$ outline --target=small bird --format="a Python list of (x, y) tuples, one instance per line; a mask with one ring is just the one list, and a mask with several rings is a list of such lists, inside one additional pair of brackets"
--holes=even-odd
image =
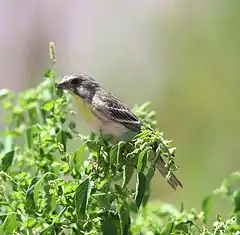
[[(96, 133), (100, 133), (104, 136), (110, 136), (116, 141), (122, 140), (127, 141), (134, 137), (138, 133), (141, 131), (141, 127), (143, 124), (140, 120), (130, 109), (130, 108), (119, 99), (111, 93), (104, 89), (99, 83), (89, 76), (85, 74), (72, 73), (62, 78), (63, 79), (55, 86), (60, 89), (64, 89), (70, 92), (74, 97), (77, 103), (77, 105), (81, 114), (89, 125), (92, 131)], [(165, 166), (164, 160), (160, 157), (156, 164), (157, 169), (165, 178), (168, 173), (168, 169)], [(181, 182), (177, 178), (174, 174), (171, 174), (167, 181), (172, 188), (175, 189), (179, 186), (183, 187)]]

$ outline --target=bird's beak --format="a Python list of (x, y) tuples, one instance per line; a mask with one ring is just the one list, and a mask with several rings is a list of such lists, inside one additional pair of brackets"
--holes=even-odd
[(60, 81), (57, 85), (56, 83), (56, 88), (61, 89), (67, 89), (68, 87), (67, 82), (65, 81)]

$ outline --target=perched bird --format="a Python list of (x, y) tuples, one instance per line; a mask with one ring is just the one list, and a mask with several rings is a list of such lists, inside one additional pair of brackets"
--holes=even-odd
[[(134, 137), (140, 131), (143, 124), (139, 119), (130, 109), (127, 105), (122, 102), (115, 96), (109, 92), (104, 89), (100, 84), (88, 75), (76, 73), (72, 73), (64, 77), (56, 86), (57, 88), (62, 89), (68, 90), (72, 94), (76, 100), (79, 109), (81, 114), (89, 125), (93, 132), (100, 132), (103, 136), (105, 135), (110, 136), (116, 140), (122, 140), (127, 141)], [(165, 166), (164, 160), (160, 157), (156, 164), (156, 166), (160, 173), (165, 177), (169, 171)], [(175, 190), (178, 186), (183, 187), (181, 183), (173, 173), (168, 180), (169, 185)]]

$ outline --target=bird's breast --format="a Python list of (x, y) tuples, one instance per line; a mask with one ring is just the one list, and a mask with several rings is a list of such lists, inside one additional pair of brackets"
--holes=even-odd
[(94, 114), (92, 109), (92, 105), (88, 103), (82, 98), (76, 95), (74, 95), (80, 115), (83, 117), (88, 124), (92, 131), (95, 132), (99, 133), (100, 132), (104, 135), (110, 135), (115, 137), (119, 140), (122, 140), (129, 139), (129, 133), (131, 138), (133, 134), (134, 133), (125, 127), (120, 123), (105, 119), (101, 119), (100, 115), (96, 115)]
[(94, 130), (92, 131), (98, 130), (100, 127), (100, 122), (98, 118), (94, 115), (92, 111), (92, 107), (91, 104), (89, 104), (82, 98), (74, 94), (78, 110), (80, 114), (89, 125), (93, 127)]

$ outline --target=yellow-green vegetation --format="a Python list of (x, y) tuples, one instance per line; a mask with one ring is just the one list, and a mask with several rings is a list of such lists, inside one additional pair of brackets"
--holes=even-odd
[[(2, 118), (5, 128), (1, 131), (0, 154), (1, 167), (0, 176), (0, 234), (109, 234), (113, 235), (128, 234), (157, 234), (161, 235), (176, 234), (240, 234), (240, 188), (234, 188), (235, 181), (240, 180), (240, 172), (233, 173), (222, 183), (221, 187), (208, 196), (202, 199), (202, 210), (198, 211), (194, 209), (188, 211), (184, 209), (184, 201), (181, 208), (177, 209), (172, 205), (164, 203), (154, 203), (149, 200), (151, 193), (151, 181), (155, 171), (155, 162), (159, 155), (163, 157), (170, 172), (176, 170), (175, 161), (175, 149), (170, 142), (163, 138), (163, 134), (149, 129), (148, 125), (154, 128), (156, 124), (154, 112), (150, 110), (148, 104), (135, 107), (134, 112), (147, 123), (146, 127), (130, 142), (120, 142), (115, 145), (110, 145), (102, 136), (98, 137), (93, 134), (84, 137), (77, 131), (73, 116), (71, 97), (61, 90), (55, 90), (55, 70), (48, 70), (44, 76), (44, 80), (37, 88), (28, 90), (17, 95), (7, 90), (1, 90), (0, 95), (1, 103), (4, 111)], [(211, 209), (211, 201), (217, 196), (225, 196), (232, 202), (232, 208), (227, 219), (215, 214), (215, 221), (208, 222), (209, 215), (214, 213)], [(73, 140), (79, 142), (76, 151), (70, 151), (69, 145)], [(55, 64), (54, 44), (50, 44), (50, 57)], [(128, 184), (130, 179), (136, 177), (134, 189)], [(151, 154), (151, 163), (147, 161)]]
[[(158, 146), (155, 156), (161, 155), (167, 161), (170, 171), (175, 170), (174, 157), (175, 148), (171, 147), (171, 142), (164, 140), (162, 133), (154, 132), (146, 128), (132, 141), (127, 143), (121, 142), (112, 146), (101, 137), (97, 137), (92, 134), (86, 137), (79, 134), (76, 129), (76, 125), (72, 119), (72, 108), (69, 95), (59, 90), (55, 90), (54, 71), (50, 70), (45, 73), (44, 81), (36, 88), (25, 91), (18, 96), (7, 90), (1, 90), (0, 97), (4, 111), (3, 119), (6, 128), (2, 131), (1, 152), (0, 195), (1, 199), (0, 234), (68, 234), (142, 234), (236, 234), (239, 230), (240, 190), (232, 188), (232, 179), (240, 180), (240, 173), (233, 173), (229, 179), (225, 180), (220, 188), (204, 199), (202, 203), (202, 211), (197, 212), (196, 210), (184, 211), (184, 203), (180, 211), (171, 205), (162, 203), (157, 204), (149, 202), (150, 188), (150, 182), (154, 174), (154, 158), (151, 164), (147, 164), (147, 158), (152, 152), (152, 144), (157, 142)], [(223, 218), (218, 214), (212, 225), (207, 225), (207, 221), (211, 208), (210, 202), (216, 194), (228, 197), (232, 202), (233, 209), (229, 213), (229, 218)], [(148, 104), (135, 108), (135, 112), (151, 126), (155, 126), (154, 112), (148, 110)], [(72, 152), (68, 150), (68, 143), (73, 139), (79, 139), (79, 147)], [(128, 184), (136, 171), (136, 188), (132, 189)]]

